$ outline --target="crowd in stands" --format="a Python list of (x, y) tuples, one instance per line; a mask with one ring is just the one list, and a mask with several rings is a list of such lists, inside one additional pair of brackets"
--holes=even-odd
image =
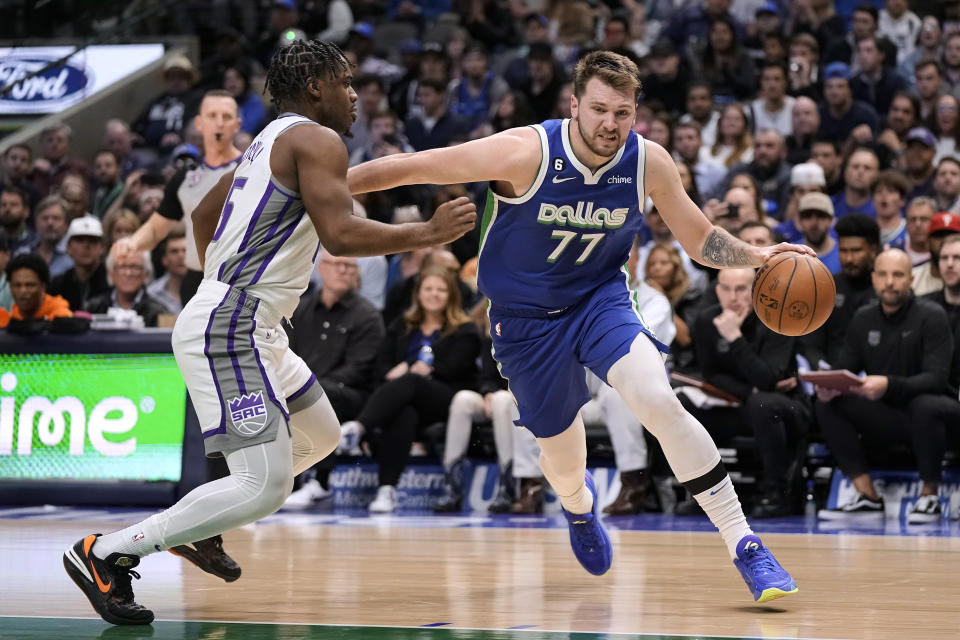
[[(721, 445), (751, 438), (759, 460), (755, 516), (779, 516), (797, 511), (806, 443), (823, 440), (860, 495), (824, 517), (877, 515), (884, 507), (868, 473), (879, 464), (918, 468), (924, 485), (910, 522), (931, 522), (941, 517), (937, 496), (945, 453), (960, 441), (960, 4), (925, 0), (686, 0), (281, 0), (260, 3), (200, 0), (159, 17), (152, 30), (198, 34), (201, 60), (175, 55), (167, 59), (158, 91), (133, 120), (104, 119), (101, 149), (78, 158), (67, 125), (47, 126), (36, 147), (13, 144), (2, 153), (0, 199), (0, 323), (131, 308), (153, 327), (182, 309), (189, 237), (177, 226), (154, 251), (120, 262), (109, 259), (111, 245), (162, 213), (177, 175), (205, 162), (205, 139), (198, 112), (212, 89), (232, 98), (236, 124), (233, 147), (240, 154), (276, 112), (259, 89), (272, 52), (301, 37), (335, 40), (354, 66), (359, 116), (345, 142), (352, 166), (381, 156), (450, 145), (570, 113), (572, 65), (588, 50), (607, 48), (633, 59), (642, 71), (644, 88), (633, 129), (674, 154), (685, 191), (711, 221), (752, 244), (807, 243), (836, 276), (836, 308), (824, 328), (800, 339), (775, 334), (758, 321), (750, 304), (751, 270), (713, 271), (692, 260), (648, 201), (645, 235), (637, 238), (628, 271), (649, 325), (672, 347), (667, 366), (718, 387), (727, 399), (680, 385), (681, 400)], [(381, 466), (374, 512), (397, 507), (396, 485), (411, 453), (442, 445), (448, 487), (438, 510), (459, 509), (464, 499), (458, 476), (476, 424), (491, 422), (502, 481), (491, 511), (539, 513), (545, 488), (531, 434), (514, 428), (511, 398), (492, 358), (482, 295), (475, 287), (479, 229), (449, 246), (395, 256), (353, 259), (322, 253), (312, 285), (291, 321), (291, 345), (313, 369), (345, 425), (339, 454), (370, 454)], [(609, 387), (594, 377), (584, 419), (608, 428), (623, 489), (607, 513), (624, 514), (655, 507), (651, 485), (670, 471), (663, 454)], [(488, 184), (404, 187), (357, 197), (354, 213), (390, 223), (428, 218), (438, 204), (466, 194), (482, 209)], [(863, 385), (846, 395), (800, 382), (797, 372), (830, 368), (865, 374)], [(287, 504), (303, 507), (326, 495), (330, 460), (309, 472)], [(697, 511), (689, 499), (676, 505), (677, 514)]]

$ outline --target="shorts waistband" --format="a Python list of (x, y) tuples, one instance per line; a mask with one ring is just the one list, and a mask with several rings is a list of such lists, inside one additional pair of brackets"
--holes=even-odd
[(506, 316), (530, 318), (551, 318), (562, 317), (573, 308), (572, 305), (555, 310), (550, 311), (526, 308), (516, 308), (506, 307), (491, 303), (490, 311), (493, 313)]
[(230, 302), (237, 304), (244, 295), (242, 306), (246, 309), (260, 318), (266, 326), (271, 327), (279, 325), (283, 318), (282, 314), (260, 299), (245, 291), (216, 280), (206, 278), (199, 284), (198, 293), (209, 293), (218, 297), (224, 298), (225, 302)]

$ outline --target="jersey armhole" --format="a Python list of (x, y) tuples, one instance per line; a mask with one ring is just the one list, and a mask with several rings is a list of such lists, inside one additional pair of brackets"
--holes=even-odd
[(490, 191), (497, 200), (510, 204), (523, 204), (532, 198), (540, 188), (546, 175), (549, 158), (549, 148), (547, 136), (545, 129), (539, 124), (529, 125), (537, 132), (540, 139), (541, 150), (542, 156), (536, 179), (529, 189), (523, 195), (513, 198), (509, 198), (496, 193), (491, 186)]
[(638, 139), (638, 153), (637, 176), (638, 199), (641, 212), (645, 209), (646, 196), (645, 181), (646, 157), (645, 140), (640, 134), (636, 134)]

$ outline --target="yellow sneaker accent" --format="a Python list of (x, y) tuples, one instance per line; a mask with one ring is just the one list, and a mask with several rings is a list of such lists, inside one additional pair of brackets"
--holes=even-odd
[(757, 601), (757, 602), (761, 603), (770, 601), (781, 598), (785, 596), (797, 593), (799, 591), (798, 587), (788, 591), (777, 588), (772, 588), (764, 590), (761, 596)]

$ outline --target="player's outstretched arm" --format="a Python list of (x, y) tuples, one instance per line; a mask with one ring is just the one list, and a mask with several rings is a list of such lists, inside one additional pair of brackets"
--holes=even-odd
[(356, 194), (378, 191), (411, 184), (455, 184), (468, 182), (495, 181), (509, 182), (520, 188), (534, 183), (542, 157), (540, 139), (536, 131), (529, 126), (505, 131), (488, 137), (453, 146), (412, 153), (396, 154), (373, 160), (350, 168), (348, 175), (350, 193)]
[[(278, 176), (285, 173), (281, 163), (288, 157), (294, 160), (296, 178), (305, 207), (314, 224), (323, 247), (331, 253), (340, 256), (367, 256), (401, 252), (452, 242), (474, 227), (476, 219), (475, 205), (464, 197), (440, 207), (429, 222), (392, 225), (353, 216), (352, 198), (347, 185), (348, 158), (345, 147), (334, 132), (326, 128), (302, 126), (295, 129), (295, 135), (282, 136), (274, 147), (271, 165)], [(283, 153), (285, 145), (290, 145), (291, 154)]]
[(784, 243), (769, 247), (756, 247), (740, 240), (721, 228), (712, 224), (685, 192), (674, 160), (660, 145), (646, 140), (647, 164), (645, 181), (648, 194), (662, 217), (688, 255), (702, 264), (716, 268), (735, 267), (759, 267), (776, 253), (792, 251), (814, 256), (815, 252), (807, 246)]
[(235, 170), (223, 176), (211, 190), (207, 192), (201, 201), (192, 213), (192, 221), (195, 241), (202, 268), (204, 265), (206, 248), (212, 240), (222, 211), (229, 193), (234, 177)]

